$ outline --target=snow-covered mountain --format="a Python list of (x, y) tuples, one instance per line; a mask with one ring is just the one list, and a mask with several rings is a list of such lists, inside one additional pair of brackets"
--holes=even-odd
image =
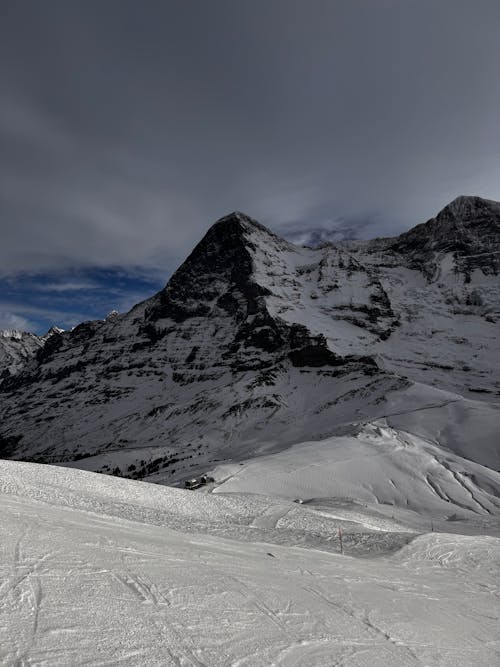
[(56, 333), (62, 333), (63, 330), (53, 326), (44, 336), (38, 336), (32, 333), (27, 332), (14, 329), (0, 330), (0, 385), (4, 379), (14, 376), (20, 372), (30, 358), (34, 357), (39, 349), (43, 347), (49, 337)]
[(16, 374), (25, 364), (27, 359), (35, 355), (38, 349), (42, 348), (44, 343), (42, 338), (31, 333), (17, 330), (0, 330), (0, 384), (4, 378), (6, 378)]
[[(0, 388), (2, 407), (0, 457), (65, 464), (171, 484), (228, 461), (245, 462), (261, 454), (276, 455), (294, 444), (342, 437), (363, 437), (366, 428), (386, 428), (460, 458), (466, 486), (496, 489), (494, 482), (481, 484), (476, 464), (499, 470), (500, 376), (500, 204), (475, 197), (460, 197), (429, 221), (396, 238), (326, 244), (316, 249), (293, 246), (244, 214), (234, 212), (215, 223), (161, 292), (121, 316), (81, 324), (71, 331), (54, 333), (18, 368), (9, 371)], [(446, 474), (465, 491), (455, 476), (457, 462)]]

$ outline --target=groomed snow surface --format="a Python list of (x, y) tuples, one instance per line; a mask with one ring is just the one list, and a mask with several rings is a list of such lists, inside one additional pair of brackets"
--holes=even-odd
[[(282, 665), (319, 666), (496, 665), (500, 662), (498, 579), (500, 560), (500, 540), (495, 536), (494, 507), (481, 511), (462, 484), (476, 492), (470, 477), (457, 480), (437, 463), (436, 477), (444, 495), (462, 488), (463, 516), (452, 517), (452, 501), (421, 491), (428, 510), (416, 512), (375, 496), (381, 489), (356, 500), (367, 479), (348, 476), (350, 502), (324, 497), (303, 502), (242, 491), (234, 470), (225, 469), (227, 481), (218, 487), (218, 493), (195, 492), (104, 476), (95, 473), (27, 463), (0, 461), (0, 664), (5, 665), (90, 665), (259, 666)], [(432, 468), (435, 451), (407, 440), (389, 465), (397, 485), (397, 465), (410, 465), (412, 447)], [(351, 456), (362, 455), (369, 439), (381, 438), (380, 467), (393, 436), (374, 427), (363, 435)], [(273, 478), (271, 461), (266, 461), (267, 479), (257, 474), (262, 487), (282, 484), (283, 464)], [(302, 446), (286, 453), (289, 473), (303, 464)], [(317, 453), (318, 470), (325, 466), (325, 443)], [(339, 554), (338, 527), (343, 528), (345, 553)], [(440, 531), (449, 524), (451, 532), (429, 532), (431, 519)], [(329, 464), (331, 474), (338, 470), (341, 448), (335, 462)], [(250, 471), (238, 477), (251, 486)], [(484, 490), (478, 502), (490, 502)], [(480, 482), (481, 466), (476, 465), (475, 475)], [(324, 479), (315, 489), (328, 488)]]

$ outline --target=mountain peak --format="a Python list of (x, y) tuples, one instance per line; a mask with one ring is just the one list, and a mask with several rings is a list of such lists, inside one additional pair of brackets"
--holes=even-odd
[(482, 198), (478, 196), (470, 196), (462, 195), (457, 197), (440, 211), (436, 217), (436, 221), (453, 220), (468, 221), (486, 213), (494, 213), (498, 214), (500, 211), (500, 204), (492, 200)]
[(64, 333), (64, 329), (61, 328), (57, 326), (53, 325), (46, 333), (43, 337), (43, 338), (47, 338), (53, 335), (56, 335)]
[(246, 214), (240, 211), (232, 211), (232, 212), (218, 219), (215, 224), (219, 223), (223, 223), (246, 222), (251, 222), (255, 223), (256, 221), (252, 218)]
[(438, 267), (435, 261), (435, 253), (453, 253), (457, 271), (462, 272), (469, 283), (473, 269), (480, 269), (486, 275), (497, 275), (500, 271), (500, 258), (498, 252), (500, 245), (500, 203), (476, 196), (459, 196), (442, 209), (435, 217), (417, 226), (396, 238), (392, 248), (406, 256), (411, 266), (421, 269), (427, 276), (437, 275)]
[(146, 310), (146, 318), (150, 321), (168, 318), (179, 323), (190, 317), (204, 316), (211, 312), (214, 306), (225, 293), (232, 294), (236, 291), (247, 296), (247, 292), (252, 290), (259, 292), (259, 288), (254, 286), (252, 277), (253, 267), (251, 251), (261, 242), (263, 236), (278, 239), (271, 231), (249, 216), (239, 211), (234, 211), (216, 221), (209, 229), (184, 262), (173, 275), (164, 289), (159, 292)]
[(0, 337), (4, 338), (15, 339), (21, 339), (27, 333), (20, 330), (14, 329), (3, 329), (5, 330), (0, 330)]
[(243, 232), (249, 232), (257, 230), (262, 231), (274, 236), (274, 234), (266, 227), (250, 216), (240, 211), (234, 211), (218, 219), (209, 230), (208, 234), (213, 230), (226, 230), (231, 229), (231, 231), (238, 229)]

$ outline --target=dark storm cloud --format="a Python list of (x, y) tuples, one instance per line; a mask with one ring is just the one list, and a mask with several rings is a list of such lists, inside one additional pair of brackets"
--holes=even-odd
[(0, 29), (0, 272), (27, 271), (113, 265), (174, 268), (212, 221), (234, 208), (247, 212), (279, 232), (322, 230), (367, 236), (396, 233), (427, 218), (460, 192), (500, 199), (500, 135), (498, 126), (500, 41), (500, 3), (496, 0), (300, 0), (182, 0), (176, 1), (74, 0), (5, 0)]

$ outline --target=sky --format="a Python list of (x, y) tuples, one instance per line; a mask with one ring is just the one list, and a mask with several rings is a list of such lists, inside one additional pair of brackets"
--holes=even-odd
[(429, 218), (460, 193), (500, 200), (500, 2), (496, 0), (114, 0), (2, 0), (0, 30), (0, 328), (21, 328), (41, 333), (53, 324), (68, 328), (85, 319), (102, 318), (112, 309), (123, 310), (160, 289), (213, 222), (234, 209), (244, 211), (280, 234), (300, 242), (317, 239), (395, 235)]

